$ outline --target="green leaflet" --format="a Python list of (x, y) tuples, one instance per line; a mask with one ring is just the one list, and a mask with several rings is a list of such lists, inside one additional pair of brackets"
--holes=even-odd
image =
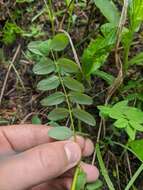
[(66, 140), (73, 136), (73, 132), (71, 131), (72, 130), (66, 127), (55, 127), (51, 129), (50, 129), (48, 133), (48, 136), (57, 140)]
[(56, 35), (55, 35), (51, 41), (50, 44), (50, 49), (54, 50), (55, 51), (60, 51), (65, 49), (69, 42), (68, 38), (65, 34), (61, 33)]
[(60, 84), (59, 78), (56, 76), (51, 76), (46, 79), (41, 80), (37, 85), (38, 90), (44, 91), (51, 90), (57, 88)]
[(80, 120), (86, 123), (87, 124), (92, 125), (90, 126), (95, 126), (96, 124), (96, 122), (93, 116), (87, 112), (83, 110), (79, 109), (75, 108), (77, 109), (73, 109), (73, 113), (74, 117), (75, 117)]
[(143, 161), (143, 139), (139, 139), (141, 140), (136, 140), (129, 143), (129, 147), (131, 147), (131, 149), (135, 152), (139, 159)]
[(64, 119), (68, 117), (69, 113), (68, 109), (62, 108), (57, 108), (53, 110), (48, 114), (48, 119), (54, 121), (56, 121)]
[(102, 181), (98, 179), (97, 181), (96, 179), (96, 182), (88, 184), (87, 183), (86, 190), (99, 190), (103, 185)]
[(42, 57), (39, 61), (39, 62), (35, 64), (33, 68), (33, 72), (38, 75), (43, 75), (48, 74), (54, 71), (55, 71), (55, 66), (53, 61), (49, 58)]
[(78, 65), (73, 61), (69, 59), (65, 58), (62, 58), (58, 59), (57, 63), (60, 67), (61, 71), (67, 73), (77, 73), (79, 70)]
[(70, 77), (63, 77), (63, 80), (64, 84), (68, 89), (79, 92), (83, 92), (84, 91), (84, 87), (83, 84), (76, 80)]
[(69, 96), (71, 101), (74, 103), (76, 103), (86, 105), (91, 105), (93, 102), (92, 98), (89, 96), (85, 94), (83, 94), (79, 92), (70, 92)]
[(60, 104), (65, 101), (65, 95), (61, 92), (57, 92), (55, 93), (50, 95), (42, 100), (41, 99), (41, 104), (44, 106), (51, 106)]
[(34, 115), (32, 118), (32, 124), (36, 124), (37, 125), (42, 123), (41, 119), (37, 116), (39, 115)]
[(50, 50), (50, 46), (51, 40), (49, 39), (50, 40), (42, 41), (33, 41), (28, 44), (28, 50), (33, 53), (37, 55), (44, 56), (42, 55), (47, 56), (48, 55)]

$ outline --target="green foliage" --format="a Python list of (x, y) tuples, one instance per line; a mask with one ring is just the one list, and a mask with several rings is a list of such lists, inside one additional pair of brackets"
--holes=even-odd
[(22, 32), (23, 32), (21, 28), (14, 23), (8, 22), (7, 21), (3, 29), (3, 36), (2, 41), (7, 45), (12, 44), (16, 39), (16, 35), (18, 34), (22, 34)]
[(51, 129), (50, 129), (48, 133), (48, 136), (57, 140), (66, 140), (73, 136), (73, 133), (69, 128), (65, 127), (55, 127)]
[(136, 131), (140, 131), (143, 132), (143, 112), (137, 108), (128, 106), (128, 101), (121, 101), (114, 105), (109, 107), (110, 106), (98, 106), (98, 108), (100, 111), (100, 115), (103, 117), (109, 117), (116, 120), (114, 123), (114, 126), (121, 129), (123, 128), (126, 132), (131, 140), (133, 140), (135, 139)]
[(74, 189), (77, 190), (84, 190), (85, 185), (87, 180), (86, 174), (80, 167), (79, 170), (77, 177), (77, 181)]
[[(103, 32), (103, 36), (101, 36), (101, 35), (96, 38), (96, 40), (91, 40), (90, 44), (88, 46), (84, 51), (82, 57), (82, 68), (85, 75), (88, 76), (93, 73), (103, 65), (107, 58), (110, 52), (114, 46), (116, 39), (116, 27), (113, 27), (111, 30), (111, 25), (106, 25), (102, 31)], [(107, 32), (109, 29), (110, 27), (110, 31), (107, 35)], [(109, 27), (108, 29), (106, 28)]]
[(130, 66), (134, 65), (138, 65), (142, 66), (143, 64), (143, 52), (142, 52), (138, 54), (131, 59), (129, 60), (129, 64)]
[(69, 96), (71, 101), (74, 103), (80, 104), (83, 105), (91, 105), (93, 102), (92, 98), (89, 96), (85, 94), (83, 94), (79, 92), (70, 92)]
[(34, 115), (32, 118), (32, 124), (38, 124), (36, 125), (41, 124), (42, 124), (42, 122), (40, 118), (39, 119), (38, 115)]
[(55, 93), (50, 95), (42, 100), (41, 99), (41, 104), (44, 106), (51, 106), (60, 104), (64, 102), (65, 101), (65, 97), (64, 93), (60, 92), (55, 92)]
[(128, 147), (132, 147), (131, 148), (136, 154), (138, 158), (142, 161), (143, 161), (143, 147), (142, 149), (143, 145), (143, 140), (141, 139), (139, 140), (131, 141), (128, 145), (130, 146)]
[(79, 92), (83, 92), (84, 91), (84, 87), (83, 84), (76, 80), (70, 77), (64, 77), (63, 80), (64, 84), (68, 89)]
[(129, 3), (129, 8), (130, 22), (130, 26), (132, 31), (138, 31), (141, 23), (143, 20), (143, 13), (142, 15), (143, 11), (143, 1), (141, 0), (130, 0)]
[(51, 49), (55, 51), (60, 51), (65, 49), (69, 42), (68, 37), (64, 34), (60, 33), (62, 34), (58, 34), (55, 36), (54, 37), (51, 41), (50, 46)]
[(98, 179), (97, 181), (96, 179), (96, 182), (88, 184), (87, 183), (86, 190), (101, 190), (101, 188), (103, 185), (102, 181)]
[(113, 2), (114, 1), (108, 0), (103, 0), (105, 1), (98, 0), (94, 0), (94, 1), (96, 5), (100, 10), (105, 17), (106, 17), (109, 22), (117, 26), (119, 22), (120, 18), (120, 14), (119, 14), (118, 10)]
[(37, 89), (43, 91), (52, 90), (58, 87), (60, 84), (59, 78), (56, 76), (51, 76), (46, 79), (41, 80), (37, 85)]
[(57, 108), (53, 110), (48, 114), (48, 119), (54, 121), (56, 121), (64, 119), (68, 117), (69, 113), (68, 109), (62, 108)]
[(92, 126), (95, 126), (96, 124), (94, 117), (92, 115), (85, 111), (77, 108), (75, 108), (74, 110), (73, 108), (73, 113), (76, 118)]

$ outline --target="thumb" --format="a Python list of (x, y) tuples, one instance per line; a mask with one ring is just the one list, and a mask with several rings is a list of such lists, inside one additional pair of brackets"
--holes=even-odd
[(76, 165), (79, 161), (81, 157), (81, 150), (78, 144), (74, 142), (70, 141), (64, 141), (60, 142), (55, 142), (41, 145), (29, 150), (11, 157), (11, 158), (8, 159), (3, 161), (0, 161), (0, 189), (5, 190), (9, 190), (13, 189), (18, 190), (25, 189), (36, 185), (57, 177)]

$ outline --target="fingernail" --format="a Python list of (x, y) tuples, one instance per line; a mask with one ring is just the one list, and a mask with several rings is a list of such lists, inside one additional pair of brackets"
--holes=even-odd
[(81, 152), (80, 148), (76, 143), (72, 142), (67, 142), (69, 143), (65, 144), (65, 146), (64, 146), (67, 157), (68, 160), (70, 164), (78, 163), (81, 157)]

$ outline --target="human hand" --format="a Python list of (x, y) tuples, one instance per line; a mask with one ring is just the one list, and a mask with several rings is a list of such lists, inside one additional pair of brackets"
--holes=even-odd
[[(69, 190), (71, 185), (74, 172), (72, 168), (76, 166), (80, 160), (82, 156), (88, 156), (92, 154), (94, 148), (92, 143), (89, 139), (85, 139), (81, 137), (77, 137), (77, 144), (71, 140), (65, 141), (55, 141), (50, 138), (47, 134), (50, 127), (45, 126), (41, 125), (37, 126), (31, 125), (16, 125), (14, 126), (0, 127), (0, 190), (22, 190), (26, 189), (35, 190)], [(98, 171), (96, 167), (88, 164), (82, 163), (81, 166), (87, 175), (87, 181), (90, 182), (95, 181), (98, 177)]]

